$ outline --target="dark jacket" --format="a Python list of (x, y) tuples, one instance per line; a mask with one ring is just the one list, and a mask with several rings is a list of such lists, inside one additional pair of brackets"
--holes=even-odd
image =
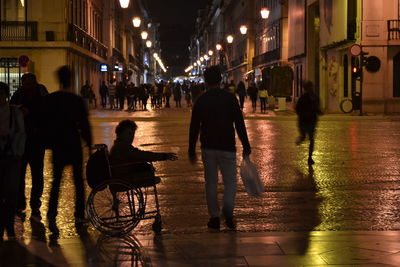
[(53, 149), (62, 153), (63, 158), (69, 161), (74, 159), (78, 153), (81, 153), (81, 136), (88, 146), (92, 146), (92, 138), (90, 125), (88, 119), (88, 112), (82, 98), (74, 93), (62, 91), (58, 91), (45, 96), (45, 103), (43, 111), (43, 116), (45, 119), (44, 128), (49, 142), (48, 147)]
[(311, 92), (305, 92), (298, 100), (295, 109), (299, 119), (300, 123), (316, 123), (319, 115), (321, 114), (318, 97), (313, 93)]
[(200, 96), (193, 107), (192, 116), (190, 127), (189, 144), (189, 153), (193, 153), (195, 150), (197, 139), (200, 131), (200, 139), (202, 148), (236, 152), (235, 139), (235, 129), (242, 143), (244, 151), (250, 152), (251, 148), (248, 139), (242, 113), (235, 95), (232, 94), (221, 89), (210, 89)]

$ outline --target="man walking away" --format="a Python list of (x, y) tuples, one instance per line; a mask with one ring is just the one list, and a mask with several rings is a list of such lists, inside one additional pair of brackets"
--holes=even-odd
[(26, 208), (25, 185), (25, 180), (27, 165), (30, 165), (32, 180), (32, 185), (30, 198), (31, 216), (40, 218), (41, 197), (43, 192), (43, 183), (44, 179), (43, 174), (45, 148), (42, 142), (43, 140), (40, 133), (40, 111), (43, 101), (44, 96), (48, 94), (47, 89), (42, 85), (37, 83), (36, 76), (31, 73), (26, 73), (21, 78), (22, 87), (16, 92), (15, 92), (10, 101), (10, 104), (19, 106), (24, 115), (24, 119), (26, 135), (25, 151), (22, 159), (22, 163), (19, 181), (18, 204), (17, 209), (19, 214)]
[(315, 163), (312, 157), (313, 152), (314, 148), (314, 140), (315, 130), (318, 119), (318, 115), (322, 114), (320, 110), (318, 97), (316, 95), (313, 90), (313, 85), (311, 81), (305, 81), (303, 87), (305, 91), (299, 99), (296, 105), (295, 109), (298, 116), (298, 125), (300, 133), (300, 136), (296, 142), (297, 145), (300, 145), (305, 139), (307, 134), (310, 140), (309, 149), (308, 164), (312, 165)]
[(106, 87), (105, 81), (103, 81), (101, 86), (100, 87), (99, 91), (101, 96), (101, 101), (103, 109), (104, 108), (106, 107), (107, 101), (109, 95), (109, 91), (107, 85)]
[(247, 94), (248, 94), (252, 102), (252, 112), (254, 113), (256, 111), (257, 103), (258, 94), (258, 90), (254, 82), (252, 82), (248, 88), (247, 90)]
[(46, 124), (51, 142), (50, 146), (52, 150), (53, 158), (53, 180), (50, 195), (47, 217), (50, 227), (55, 224), (57, 214), (60, 184), (64, 167), (71, 164), (73, 168), (73, 177), (75, 188), (75, 214), (76, 222), (82, 222), (85, 214), (84, 209), (85, 202), (82, 166), (82, 153), (81, 138), (85, 141), (90, 151), (92, 140), (91, 131), (88, 119), (88, 112), (82, 98), (74, 94), (71, 90), (71, 74), (70, 70), (67, 66), (63, 66), (57, 72), (60, 83), (60, 90), (47, 96), (45, 100), (45, 110), (44, 115), (47, 120)]
[(116, 82), (114, 79), (114, 82), (113, 80), (109, 86), (108, 90), (109, 92), (109, 99), (110, 109), (112, 110), (116, 109), (116, 105), (118, 105), (115, 103), (116, 89)]
[(235, 196), (236, 192), (236, 160), (235, 127), (243, 147), (243, 156), (247, 157), (251, 152), (244, 121), (238, 102), (234, 94), (225, 91), (220, 89), (221, 73), (218, 66), (212, 66), (203, 73), (208, 90), (198, 98), (194, 105), (192, 113), (189, 138), (189, 158), (193, 165), (196, 161), (196, 141), (200, 132), (200, 137), (206, 187), (206, 195), (208, 208), (210, 219), (208, 223), (208, 227), (214, 229), (220, 229), (220, 209), (218, 203), (217, 189), (218, 179), (218, 170), (221, 170), (224, 186), (224, 197), (222, 213), (225, 218), (225, 223), (228, 228), (235, 229), (236, 227), (233, 216)]

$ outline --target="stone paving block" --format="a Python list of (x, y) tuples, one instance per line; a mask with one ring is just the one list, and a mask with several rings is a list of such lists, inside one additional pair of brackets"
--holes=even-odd
[(360, 264), (381, 264), (383, 263), (381, 259), (385, 257), (390, 255), (391, 253), (384, 251), (373, 250), (365, 249), (357, 247), (342, 247), (344, 248), (334, 250), (329, 252), (322, 253), (320, 254), (321, 258), (325, 260), (325, 262), (332, 265), (337, 264), (347, 264), (351, 265)]
[(318, 255), (305, 255), (301, 256), (295, 255), (285, 255), (281, 256), (273, 255), (268, 255), (266, 256), (246, 256), (245, 258), (249, 266), (254, 267), (258, 266), (279, 267), (298, 267), (306, 265), (315, 265), (328, 266), (324, 260)]

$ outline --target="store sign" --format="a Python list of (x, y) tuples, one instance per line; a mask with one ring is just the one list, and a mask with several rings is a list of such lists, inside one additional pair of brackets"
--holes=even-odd
[(100, 67), (100, 71), (103, 72), (107, 72), (108, 71), (108, 67), (107, 64), (101, 64)]

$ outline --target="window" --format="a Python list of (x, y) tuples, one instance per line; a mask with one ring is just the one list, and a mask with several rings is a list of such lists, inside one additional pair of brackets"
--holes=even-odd
[(26, 4), (25, 0), (1, 0), (0, 3), (0, 15), (1, 21), (25, 21), (26, 9)]

